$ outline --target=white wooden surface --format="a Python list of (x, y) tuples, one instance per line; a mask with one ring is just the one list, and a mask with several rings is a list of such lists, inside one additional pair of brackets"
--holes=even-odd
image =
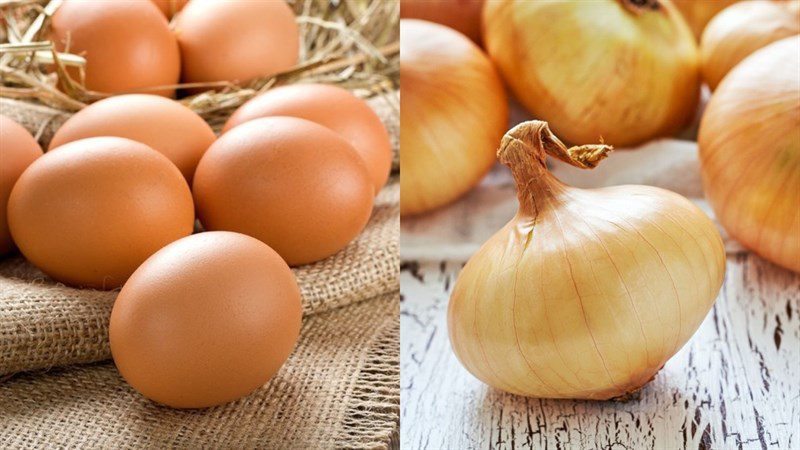
[[(682, 449), (800, 449), (800, 275), (779, 268), (743, 250), (735, 241), (724, 235), (728, 254), (726, 279), (715, 306), (693, 338), (642, 391), (639, 398), (626, 403), (544, 400), (512, 396), (485, 386), (461, 367), (450, 349), (445, 316), (450, 291), (465, 260), (495, 230), (499, 229), (516, 211), (514, 188), (504, 169), (496, 168), (477, 190), (445, 210), (412, 220), (403, 219), (401, 249), (404, 262), (401, 274), (401, 449), (409, 449)], [(601, 165), (598, 172), (577, 174), (556, 165), (555, 172), (563, 179), (586, 186), (635, 183), (663, 186), (686, 195), (710, 213), (703, 199), (693, 142), (660, 142), (634, 152), (620, 152)]]
[(641, 393), (640, 398), (626, 403), (546, 400), (518, 397), (485, 386), (461, 367), (450, 349), (446, 325), (446, 307), (450, 292), (462, 262), (405, 263), (401, 275), (401, 449), (680, 449), (799, 449), (800, 441), (800, 277), (749, 254), (729, 256), (726, 281), (714, 308), (693, 338)]

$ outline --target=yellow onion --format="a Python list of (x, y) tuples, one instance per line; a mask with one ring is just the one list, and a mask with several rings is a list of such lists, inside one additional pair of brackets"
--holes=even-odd
[(593, 168), (611, 149), (604, 144), (568, 148), (551, 133), (546, 122), (532, 121), (514, 127), (504, 137), (497, 157), (511, 169), (518, 189), (519, 211), (511, 221), (487, 241), (463, 268), (450, 299), (448, 318), (450, 341), (459, 360), (473, 375), (495, 388), (521, 395), (552, 398), (609, 399), (632, 393), (652, 379), (665, 362), (683, 346), (700, 325), (716, 298), (724, 276), (725, 256), (722, 240), (713, 223), (693, 203), (678, 194), (654, 187), (629, 185), (586, 190), (563, 185), (546, 168), (545, 153), (581, 168)]
[(776, 42), (753, 53), (733, 69), (723, 80), (709, 102), (700, 126), (698, 141), (705, 194), (721, 223), (731, 236), (764, 258), (796, 272), (800, 272), (800, 35)]
[(441, 24), (457, 30), (477, 43), (480, 43), (481, 27), (481, 12), (485, 0), (401, 0), (401, 8), (400, 12), (401, 18), (421, 19)]
[(405, 215), (425, 212), (453, 201), (478, 183), (494, 163), (496, 144), (507, 126), (508, 114), (507, 99), (500, 79), (489, 60), (474, 43), (461, 34), (447, 27), (430, 22), (413, 19), (401, 19), (401, 55), (400, 68), (402, 88), (401, 105), (401, 214)]
[(484, 9), (484, 43), (492, 59), (519, 100), (538, 118), (548, 121), (554, 132), (569, 142), (593, 142), (602, 137), (604, 141), (617, 146), (635, 145), (655, 137), (672, 134), (692, 120), (699, 97), (699, 68), (696, 44), (685, 22), (668, 0), (534, 1), (523, 0), (488, 1)]
[(705, 27), (714, 16), (727, 7), (741, 0), (672, 0), (675, 5), (685, 18), (689, 25), (695, 37), (699, 40)]
[(726, 9), (716, 16), (707, 26), (702, 37), (700, 49), (702, 74), (709, 87), (713, 90), (730, 70), (751, 53), (773, 42), (800, 33), (800, 1), (777, 2), (765, 0), (755, 0), (738, 3)]

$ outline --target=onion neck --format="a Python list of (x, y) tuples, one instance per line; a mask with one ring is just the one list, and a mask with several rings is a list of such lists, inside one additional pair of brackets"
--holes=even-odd
[(516, 184), (521, 214), (534, 217), (564, 189), (564, 185), (557, 180), (548, 170), (546, 164), (546, 155), (550, 155), (576, 167), (587, 169), (593, 168), (613, 150), (611, 146), (602, 144), (577, 146), (568, 148), (550, 131), (547, 122), (534, 120), (522, 123), (509, 130), (503, 138), (497, 154), (499, 161), (511, 169)]
[(656, 11), (662, 8), (661, 0), (618, 0), (627, 10), (637, 15), (641, 14), (646, 11)]

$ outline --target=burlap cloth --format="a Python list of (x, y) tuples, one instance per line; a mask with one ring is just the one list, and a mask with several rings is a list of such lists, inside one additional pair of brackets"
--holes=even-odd
[(396, 429), (398, 413), (399, 367), (398, 361), (399, 337), (399, 305), (397, 293), (305, 318), (299, 346), (271, 382), (252, 394), (234, 403), (204, 410), (184, 411), (159, 406), (143, 398), (125, 383), (111, 362), (54, 370), (43, 374), (30, 373), (18, 375), (0, 385), (0, 448), (46, 447), (51, 448), (263, 448), (276, 449), (378, 448), (387, 445)]
[[(397, 424), (399, 403), (399, 348), (396, 341), (399, 261), (399, 182), (395, 174), (377, 197), (371, 220), (362, 234), (342, 251), (324, 261), (293, 269), (301, 289), (305, 319), (301, 342), (289, 362), (272, 382), (255, 394), (235, 404), (202, 412), (188, 413), (157, 407), (140, 398), (119, 378), (112, 363), (17, 375), (0, 384), (0, 447), (25, 447), (67, 442), (64, 446), (116, 447), (122, 445), (238, 448), (263, 446), (301, 448), (333, 447), (378, 448), (386, 445)], [(111, 356), (107, 338), (109, 315), (118, 291), (100, 291), (72, 288), (54, 282), (18, 255), (0, 261), (0, 376), (27, 371), (108, 360)], [(69, 115), (48, 108), (0, 98), (0, 113), (16, 120), (36, 135), (45, 148), (55, 130)], [(399, 94), (369, 100), (392, 135), (396, 169), (399, 126)]]

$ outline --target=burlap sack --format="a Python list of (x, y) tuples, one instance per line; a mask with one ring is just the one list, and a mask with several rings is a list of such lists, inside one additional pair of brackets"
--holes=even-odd
[(251, 395), (234, 403), (205, 410), (183, 411), (159, 406), (143, 398), (122, 380), (111, 362), (60, 369), (45, 373), (18, 374), (0, 385), (0, 448), (190, 448), (245, 449), (249, 448), (312, 449), (352, 448), (361, 449), (387, 448), (390, 442), (396, 442), (399, 411), (399, 293), (394, 293), (375, 299), (305, 318), (299, 345), (288, 361), (269, 383)]
[[(110, 357), (107, 335), (107, 325), (116, 291), (106, 292), (71, 288), (54, 282), (20, 257), (0, 260), (0, 375), (23, 371), (104, 360)], [(394, 175), (388, 184), (377, 197), (371, 220), (362, 234), (339, 253), (323, 261), (294, 269), (302, 293), (304, 314), (311, 315), (398, 290), (399, 256), (399, 183)], [(67, 114), (49, 108), (7, 99), (0, 99), (0, 113), (16, 120), (38, 135), (44, 147), (48, 143), (54, 130), (68, 118)], [(392, 137), (396, 154), (399, 118), (397, 107), (399, 93), (386, 97), (376, 97), (369, 102), (383, 120)]]

